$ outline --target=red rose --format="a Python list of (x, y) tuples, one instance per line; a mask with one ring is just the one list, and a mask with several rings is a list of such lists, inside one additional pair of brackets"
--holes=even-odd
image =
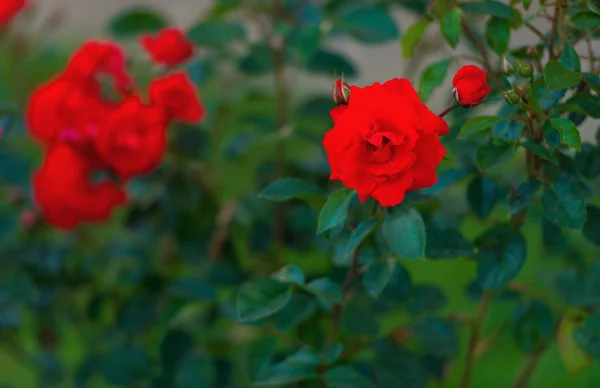
[(465, 107), (473, 107), (481, 103), (482, 100), (489, 94), (493, 87), (488, 87), (485, 71), (476, 66), (469, 65), (460, 68), (454, 77), (452, 83), (454, 87), (454, 96), (459, 104)]
[(166, 145), (166, 127), (167, 121), (163, 109), (157, 106), (149, 106), (142, 104), (139, 98), (133, 96), (128, 98), (117, 108), (109, 113), (101, 125), (96, 141), (96, 147), (99, 155), (107, 164), (111, 166), (120, 178), (124, 180), (128, 179), (135, 175), (148, 173), (155, 169), (161, 162)]
[(351, 98), (347, 106), (342, 105), (335, 108), (330, 112), (334, 122), (334, 128), (326, 133), (323, 142), (332, 171), (330, 176), (331, 180), (341, 180), (344, 185), (357, 191), (360, 201), (364, 201), (371, 196), (383, 206), (394, 206), (403, 201), (406, 190), (415, 190), (434, 185), (437, 177), (434, 169), (442, 159), (446, 152), (438, 137), (449, 133), (448, 125), (444, 120), (430, 111), (420, 100), (416, 92), (407, 79), (394, 79), (382, 84), (377, 83), (363, 88), (351, 86)]
[(99, 222), (107, 219), (114, 207), (123, 204), (126, 200), (126, 195), (116, 184), (108, 180), (92, 183), (91, 176), (96, 167), (84, 154), (67, 145), (61, 144), (52, 149), (47, 155), (41, 168), (33, 176), (33, 195), (47, 222), (61, 229), (71, 229), (83, 222)]
[(64, 73), (65, 77), (81, 82), (96, 82), (98, 76), (103, 74), (111, 77), (114, 81), (116, 86), (120, 91), (129, 88), (132, 82), (131, 78), (128, 74), (126, 68), (126, 57), (121, 47), (111, 42), (97, 41), (88, 41), (83, 44), (72, 56)]
[(0, 0), (0, 28), (8, 24), (13, 17), (24, 8), (26, 4), (26, 0)]
[(158, 32), (155, 36), (145, 35), (140, 38), (140, 44), (147, 52), (150, 56), (153, 62), (171, 67), (178, 65), (190, 58), (195, 53), (195, 48), (193, 44), (187, 40), (182, 30), (174, 28), (165, 28)]
[(206, 115), (195, 86), (186, 74), (182, 72), (175, 72), (152, 81), (149, 87), (149, 96), (153, 104), (163, 107), (169, 116), (169, 119), (192, 124), (200, 122)]

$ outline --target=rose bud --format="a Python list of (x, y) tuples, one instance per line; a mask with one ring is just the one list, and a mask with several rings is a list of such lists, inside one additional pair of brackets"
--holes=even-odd
[(20, 224), (22, 229), (27, 231), (32, 229), (38, 222), (39, 221), (39, 217), (37, 212), (31, 209), (27, 209), (23, 211), (22, 211), (19, 218), (20, 218)]
[(518, 72), (522, 77), (529, 78), (533, 76), (533, 69), (531, 65), (525, 62), (518, 61)]
[(509, 91), (505, 93), (504, 92), (504, 97), (507, 103), (511, 105), (513, 105), (517, 104), (521, 102), (521, 98), (519, 94), (514, 91)]
[(350, 96), (350, 86), (341, 79), (334, 82), (333, 95), (333, 100), (337, 105), (344, 104), (348, 104)]
[(486, 71), (476, 66), (468, 65), (459, 69), (453, 79), (452, 84), (454, 87), (453, 93), (456, 100), (461, 106), (469, 108), (479, 105), (482, 101), (489, 93), (494, 88), (487, 86)]

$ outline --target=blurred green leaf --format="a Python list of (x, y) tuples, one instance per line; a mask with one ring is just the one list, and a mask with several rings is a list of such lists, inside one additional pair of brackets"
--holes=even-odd
[(314, 186), (299, 178), (293, 177), (285, 177), (287, 178), (282, 178), (272, 183), (263, 190), (258, 196), (276, 202), (285, 201), (296, 198), (309, 202), (318, 202), (323, 200), (323, 193), (318, 187)]
[(579, 131), (575, 125), (572, 121), (564, 118), (553, 118), (549, 120), (551, 124), (560, 134), (562, 143), (569, 147), (574, 148), (579, 151), (581, 150), (581, 140), (580, 136)]
[(507, 5), (498, 1), (469, 1), (461, 4), (462, 9), (466, 13), (477, 15), (490, 15), (498, 18), (509, 19), (509, 20), (515, 18), (511, 8)]
[(102, 374), (107, 382), (119, 386), (128, 386), (139, 383), (147, 374), (152, 365), (149, 355), (143, 349), (132, 347), (114, 348), (102, 358), (101, 365)]
[(348, 243), (346, 247), (346, 257), (352, 255), (353, 252), (363, 240), (369, 236), (379, 223), (379, 220), (375, 219), (368, 219), (361, 222), (352, 233), (349, 239)]
[(374, 365), (377, 382), (380, 387), (409, 388), (426, 388), (428, 385), (428, 376), (420, 359), (415, 355), (401, 345), (388, 340), (381, 340), (375, 344), (375, 356)]
[(600, 264), (594, 263), (591, 267), (584, 271), (571, 268), (559, 274), (555, 280), (554, 284), (558, 297), (565, 303), (573, 307), (592, 308), (600, 305)]
[(326, 345), (321, 351), (321, 357), (325, 364), (329, 365), (337, 361), (342, 354), (344, 349), (343, 345), (339, 343), (335, 343), (330, 345)]
[(215, 386), (216, 374), (212, 361), (204, 354), (197, 352), (191, 354), (184, 358), (178, 366), (178, 369), (175, 377), (174, 388), (192, 388), (200, 386), (205, 387)]
[(495, 182), (487, 178), (479, 176), (476, 176), (469, 184), (467, 188), (467, 200), (472, 211), (476, 214), (479, 219), (485, 219), (490, 214), (498, 200), (497, 192), (498, 193), (497, 186)]
[(588, 367), (592, 363), (592, 359), (576, 344), (573, 338), (573, 331), (576, 327), (576, 323), (572, 317), (564, 316), (560, 324), (557, 335), (557, 346), (567, 372), (572, 375), (582, 371)]
[(426, 235), (425, 226), (420, 214), (414, 208), (408, 209), (396, 209), (391, 213), (386, 213), (382, 229), (383, 235), (389, 246), (395, 254), (402, 258), (413, 259), (422, 259), (425, 255), (425, 251)]
[(392, 276), (396, 265), (396, 261), (391, 259), (386, 260), (378, 260), (368, 267), (362, 278), (362, 282), (365, 289), (373, 298), (377, 298), (384, 289)]
[(569, 182), (562, 182), (561, 181), (551, 183), (546, 186), (542, 194), (541, 200), (545, 216), (551, 221), (559, 225), (567, 228), (579, 230), (584, 226), (586, 219), (586, 211), (584, 198), (579, 188)]
[(465, 122), (462, 127), (458, 135), (458, 139), (464, 139), (474, 135), (480, 133), (485, 130), (489, 129), (495, 124), (501, 121), (502, 119), (501, 117), (493, 116), (478, 116), (470, 119)]
[(445, 227), (443, 228), (427, 228), (426, 239), (426, 257), (433, 259), (443, 259), (463, 257), (470, 257), (474, 252), (474, 248), (470, 241), (459, 232), (456, 228)]
[(589, 204), (586, 208), (587, 214), (586, 221), (583, 228), (582, 232), (586, 239), (595, 245), (600, 247), (600, 208)]
[(551, 150), (555, 150), (560, 144), (561, 140), (561, 135), (559, 131), (551, 125), (549, 121), (545, 121), (543, 127), (543, 135), (544, 141), (548, 146)]
[(310, 59), (306, 64), (306, 69), (311, 72), (317, 74), (321, 74), (330, 76), (334, 74), (342, 74), (346, 77), (355, 77), (358, 73), (356, 67), (349, 58), (343, 54), (323, 49), (319, 49)]
[(598, 361), (600, 358), (600, 313), (596, 313), (587, 317), (584, 322), (583, 327), (576, 327), (573, 331), (573, 339), (584, 351)]
[(516, 149), (514, 145), (506, 143), (499, 143), (489, 142), (477, 148), (476, 153), (476, 166), (482, 171), (488, 170), (498, 166), (510, 160), (516, 152)]
[(584, 143), (580, 152), (576, 154), (575, 161), (577, 169), (582, 176), (588, 179), (592, 179), (600, 175), (600, 148), (592, 145), (588, 143)]
[(201, 48), (223, 49), (233, 42), (244, 39), (246, 32), (244, 26), (240, 24), (221, 19), (213, 19), (209, 20), (204, 20), (188, 29), (187, 34), (187, 38), (196, 45)]
[(288, 264), (282, 268), (272, 275), (275, 279), (281, 282), (293, 284), (297, 284), (301, 285), (304, 284), (305, 278), (302, 269), (297, 266), (292, 264)]
[(108, 23), (108, 29), (111, 34), (118, 38), (130, 38), (145, 33), (154, 33), (164, 28), (169, 24), (159, 12), (149, 8), (137, 7), (130, 7), (115, 15)]
[(577, 52), (570, 42), (566, 41), (564, 45), (561, 55), (558, 60), (562, 64), (568, 69), (577, 72), (581, 72), (581, 64), (579, 56)]
[(343, 312), (340, 326), (343, 333), (353, 336), (366, 335), (376, 335), (379, 330), (379, 325), (373, 306), (373, 300), (365, 295), (362, 297), (355, 296), (349, 300)]
[(336, 26), (360, 42), (374, 44), (387, 42), (398, 38), (399, 34), (395, 21), (391, 17), (385, 9), (375, 5), (364, 5), (366, 6), (354, 9), (344, 15), (342, 15), (337, 19)]
[(554, 154), (541, 144), (534, 141), (534, 140), (529, 139), (522, 143), (525, 148), (541, 158), (550, 162), (558, 166), (558, 160)]
[(325, 305), (329, 305), (331, 303), (341, 303), (344, 297), (341, 286), (327, 278), (320, 278), (314, 280), (310, 282), (306, 285), (306, 289), (312, 293), (320, 299)]
[(488, 21), (485, 33), (486, 41), (492, 50), (501, 57), (505, 55), (508, 50), (510, 39), (510, 24), (508, 20), (496, 17), (493, 17)]
[(443, 83), (446, 77), (451, 61), (452, 60), (441, 60), (428, 65), (421, 74), (419, 82), (419, 89), (418, 91), (420, 99), (425, 102), (430, 98), (433, 91)]
[(350, 202), (355, 194), (355, 190), (344, 189), (340, 189), (330, 194), (330, 195), (320, 211), (318, 221), (317, 233), (323, 233), (334, 228), (345, 221), (347, 215)]
[(457, 354), (459, 344), (456, 329), (452, 323), (441, 318), (435, 317), (423, 317), (413, 326), (412, 331), (422, 351), (427, 354), (442, 357), (452, 357)]
[(479, 284), (486, 289), (495, 290), (499, 290), (503, 288), (518, 275), (522, 267), (526, 257), (527, 245), (526, 241), (520, 232), (511, 230), (508, 225), (502, 224), (485, 232), (474, 242), (479, 249), (477, 260), (477, 279)]
[(600, 16), (596, 13), (587, 11), (577, 13), (571, 17), (571, 22), (576, 28), (581, 29), (592, 29), (600, 26)]
[(461, 26), (462, 14), (460, 8), (455, 7), (445, 13), (442, 18), (440, 25), (441, 33), (452, 48), (456, 48), (459, 42), (461, 30)]
[(243, 322), (252, 322), (274, 314), (289, 303), (292, 293), (290, 286), (280, 282), (271, 278), (257, 278), (249, 281), (242, 286), (239, 291), (237, 297), (237, 311), (238, 319)]
[(402, 57), (405, 59), (411, 58), (417, 45), (420, 43), (424, 34), (431, 23), (431, 20), (426, 17), (418, 20), (413, 24), (409, 27), (401, 39), (402, 51)]
[(556, 328), (557, 320), (555, 315), (547, 304), (539, 300), (531, 300), (533, 301), (523, 302), (515, 309), (511, 318), (511, 327), (513, 337), (519, 346), (524, 352), (531, 353), (538, 351), (547, 347), (553, 339)]
[(303, 293), (294, 292), (288, 304), (276, 313), (276, 326), (278, 330), (287, 331), (292, 329), (303, 322), (316, 312), (318, 307), (316, 301), (313, 297)]
[(257, 386), (274, 386), (278, 387), (283, 385), (315, 378), (317, 377), (314, 366), (305, 364), (284, 361), (267, 368), (254, 383)]
[(263, 42), (250, 46), (247, 54), (242, 57), (238, 63), (239, 70), (243, 73), (250, 76), (258, 76), (268, 74), (273, 70), (274, 64), (273, 53)]
[(547, 85), (550, 90), (568, 89), (576, 85), (581, 79), (581, 73), (576, 72), (567, 68), (561, 63), (556, 60), (551, 60), (544, 66), (544, 77)]
[(325, 375), (325, 384), (327, 388), (376, 388), (376, 386), (368, 379), (349, 366), (337, 366), (327, 371)]
[(180, 363), (190, 351), (193, 346), (193, 339), (190, 334), (182, 330), (175, 329), (173, 330), (169, 330), (162, 339), (160, 347), (160, 356), (161, 364), (165, 371), (170, 375), (176, 369)]
[(535, 180), (528, 180), (517, 187), (514, 197), (511, 197), (509, 204), (510, 207), (509, 216), (512, 216), (518, 213), (527, 208), (532, 204), (533, 200), (541, 185), (539, 181)]

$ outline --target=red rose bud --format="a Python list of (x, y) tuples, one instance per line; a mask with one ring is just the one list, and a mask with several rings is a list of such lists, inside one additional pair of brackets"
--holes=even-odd
[(344, 104), (348, 104), (350, 96), (350, 87), (347, 83), (342, 80), (336, 80), (334, 84), (333, 93), (333, 100), (337, 105)]
[(460, 68), (454, 77), (452, 83), (454, 87), (453, 94), (457, 102), (464, 107), (473, 107), (479, 105), (482, 101), (489, 93), (494, 88), (487, 86), (486, 72), (474, 65), (469, 65)]
[(31, 209), (27, 209), (23, 211), (22, 211), (19, 218), (21, 228), (26, 231), (31, 229), (36, 225), (39, 220), (39, 217), (37, 212)]

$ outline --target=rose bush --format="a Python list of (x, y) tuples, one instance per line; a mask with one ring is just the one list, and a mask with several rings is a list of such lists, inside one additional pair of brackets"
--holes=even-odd
[[(600, 148), (597, 127), (600, 88), (597, 43), (600, 14), (597, 3), (585, 0), (552, 1), (229, 0), (216, 2), (191, 25), (180, 25), (157, 9), (127, 3), (107, 21), (103, 34), (81, 33), (74, 48), (50, 34), (68, 23), (61, 12), (39, 13), (41, 1), (0, 0), (0, 303), (0, 386), (23, 387), (326, 387), (330, 388), (513, 387), (592, 387), (600, 381), (599, 202)], [(356, 65), (347, 42), (401, 52), (409, 72), (386, 78)]]

